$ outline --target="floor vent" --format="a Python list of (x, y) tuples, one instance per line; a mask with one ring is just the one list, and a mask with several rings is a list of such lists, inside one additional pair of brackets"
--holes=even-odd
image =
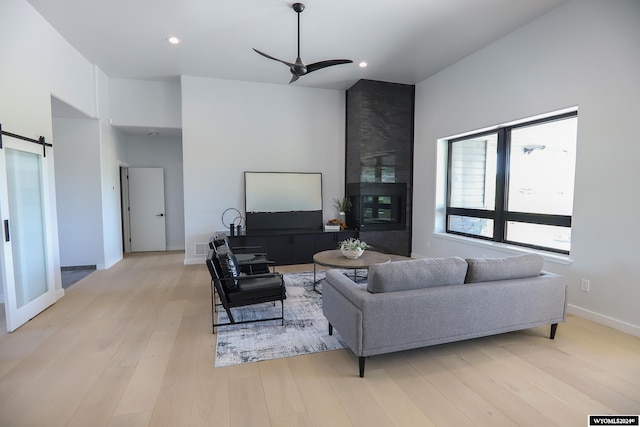
[(195, 255), (206, 256), (208, 252), (208, 244), (206, 243), (196, 243), (195, 246)]

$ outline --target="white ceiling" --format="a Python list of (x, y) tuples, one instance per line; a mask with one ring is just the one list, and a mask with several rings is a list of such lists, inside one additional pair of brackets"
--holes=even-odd
[[(288, 85), (291, 76), (286, 66), (258, 55), (252, 48), (294, 63), (297, 52), (297, 17), (287, 0), (172, 0), (28, 0), (77, 50), (111, 77), (139, 79), (169, 79), (187, 75)], [(403, 83), (416, 84), (565, 2), (559, 0), (308, 0), (301, 16), (301, 58), (306, 64), (329, 59), (352, 59), (355, 63), (322, 69), (303, 77), (291, 85), (345, 90), (362, 78)], [(166, 38), (171, 35), (179, 37), (183, 42), (176, 46), (167, 43)], [(370, 64), (365, 70), (358, 67), (360, 60)]]

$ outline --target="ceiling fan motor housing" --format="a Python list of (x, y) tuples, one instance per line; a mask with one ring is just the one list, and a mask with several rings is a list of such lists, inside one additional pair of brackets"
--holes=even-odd
[(291, 74), (301, 76), (307, 73), (307, 69), (305, 65), (301, 64), (295, 64), (294, 66), (290, 68)]

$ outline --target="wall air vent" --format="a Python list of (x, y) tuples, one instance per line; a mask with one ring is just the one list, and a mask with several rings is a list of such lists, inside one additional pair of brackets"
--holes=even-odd
[(206, 256), (208, 252), (209, 245), (206, 243), (196, 243), (195, 246), (195, 255), (198, 256)]

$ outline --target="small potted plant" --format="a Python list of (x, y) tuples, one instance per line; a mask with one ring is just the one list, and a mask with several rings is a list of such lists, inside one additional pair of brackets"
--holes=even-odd
[(352, 238), (339, 242), (339, 248), (343, 256), (347, 258), (353, 259), (357, 259), (363, 254), (366, 249), (371, 248), (367, 243), (358, 239)]
[(346, 228), (346, 214), (352, 206), (352, 202), (347, 196), (341, 199), (337, 198), (334, 199), (334, 206), (338, 212), (339, 220), (344, 224), (344, 228)]
[(341, 199), (335, 198), (334, 201), (334, 205), (333, 205), (337, 210), (339, 214), (339, 215), (343, 215), (347, 212), (349, 211), (352, 206), (352, 202), (351, 201), (348, 197), (345, 197)]

